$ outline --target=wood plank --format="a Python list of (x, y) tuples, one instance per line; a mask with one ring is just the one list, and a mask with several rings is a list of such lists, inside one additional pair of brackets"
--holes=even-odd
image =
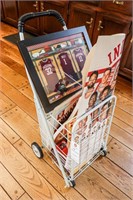
[(132, 82), (118, 75), (117, 80), (117, 82), (122, 83), (120, 84), (124, 86), (127, 87), (125, 86), (132, 87)]
[(112, 184), (108, 181), (102, 176), (93, 169), (90, 167), (82, 173), (77, 179), (77, 189), (82, 192), (81, 193), (85, 195), (86, 199), (95, 200), (129, 200), (129, 198), (118, 189)]
[(20, 197), (19, 200), (32, 200), (30, 196), (29, 198), (29, 195), (26, 193)]
[(130, 100), (118, 94), (117, 95), (117, 101), (116, 106), (120, 108), (126, 112), (133, 116), (133, 102)]
[(117, 188), (118, 188), (128, 196), (131, 198), (133, 197), (133, 189), (132, 191), (133, 185), (133, 177), (132, 177), (115, 164), (105, 157), (106, 158), (100, 158), (95, 161), (92, 166), (96, 171), (97, 171), (103, 176)]
[(1, 52), (0, 59), (2, 63), (3, 63), (12, 69), (19, 74), (20, 74), (24, 77), (27, 78), (26, 72), (25, 71), (24, 64), (21, 64), (13, 60), (12, 58), (8, 57), (7, 53), (6, 55)]
[(29, 84), (25, 86), (20, 89), (19, 90), (19, 91), (32, 101), (34, 101), (33, 98), (33, 93), (31, 88)]
[(14, 103), (6, 96), (2, 93), (0, 91), (0, 115), (1, 115), (11, 109), (16, 106), (15, 103)]
[(15, 108), (11, 110), (5, 114), (0, 117), (18, 134), (27, 144), (31, 145), (31, 143), (35, 141), (39, 144), (41, 145), (41, 141), (39, 127), (37, 122), (35, 121), (28, 115), (18, 107), (15, 107)]
[(122, 129), (116, 125), (114, 124), (112, 124), (110, 133), (111, 135), (112, 136), (119, 141), (129, 148), (133, 150), (133, 136), (126, 132)]
[(18, 63), (12, 59), (13, 58), (8, 57), (8, 55), (1, 52), (0, 57), (1, 62), (10, 67), (16, 63)]
[(114, 116), (113, 119), (113, 123), (115, 124), (125, 131), (132, 135), (133, 135), (133, 127), (130, 126), (119, 119)]
[(50, 200), (48, 199), (55, 200), (60, 200), (64, 199), (56, 190), (56, 189), (51, 186), (29, 163), (5, 138), (1, 135), (0, 136), (0, 140), (2, 144), (1, 143), (0, 150), (0, 159), (2, 163), (18, 182), (20, 182), (25, 191), (30, 195), (33, 200)]
[(8, 83), (4, 79), (0, 78), (1, 86), (1, 91), (16, 104), (28, 114), (34, 119), (37, 120), (37, 117), (34, 103), (28, 98), (19, 91), (13, 87)]
[(133, 151), (132, 151), (128, 148), (119, 142), (114, 139), (111, 139), (113, 140), (109, 143), (108, 148), (108, 152), (107, 157), (110, 159), (124, 170), (131, 175), (133, 175)]
[[(64, 198), (67, 199), (71, 200), (80, 199), (80, 200), (85, 199), (75, 190), (76, 188), (76, 186), (75, 185), (75, 189), (71, 188), (64, 188), (65, 183), (63, 178), (58, 174), (56, 173), (54, 169), (53, 169), (45, 162), (46, 158), (44, 154), (44, 160), (43, 160), (38, 159), (33, 153), (31, 149), (24, 141), (20, 140), (14, 145), (18, 151), (22, 153), (22, 154), (35, 168), (36, 169), (41, 173), (41, 175), (49, 181), (53, 187), (57, 188), (58, 191), (60, 191)], [(78, 185), (78, 182), (77, 183)]]
[(1, 33), (0, 38), (5, 37), (3, 36), (8, 36), (8, 35), (17, 33), (19, 31), (17, 29), (2, 22), (1, 23)]
[(16, 142), (16, 141), (20, 139), (20, 138), (13, 129), (11, 129), (0, 117), (0, 131), (12, 144)]
[(122, 82), (117, 82), (116, 84), (115, 93), (116, 97), (118, 93), (120, 95), (121, 95), (129, 99), (130, 100), (132, 100), (133, 99), (132, 92), (132, 88), (127, 85), (124, 86), (120, 83)]
[[(58, 178), (56, 179), (57, 175), (50, 169), (49, 168), (46, 163), (44, 163), (40, 162), (40, 160), (36, 158), (34, 158), (31, 152), (29, 151), (31, 151), (27, 145), (22, 141), (18, 141), (15, 145), (15, 146), (18, 150), (18, 151), (22, 152), (22, 153), (31, 164), (36, 168), (37, 168), (37, 169), (42, 175), (47, 177), (47, 181), (48, 179), (52, 184), (56, 184), (57, 184), (56, 188), (57, 186), (58, 185), (58, 189), (59, 191), (63, 191), (62, 190), (60, 187), (60, 182)], [(54, 181), (50, 179), (52, 178), (51, 175), (52, 173), (55, 180), (57, 180), (57, 183), (54, 182), (54, 183), (52, 182)], [(75, 188), (76, 190), (80, 189), (78, 187), (78, 182), (77, 180), (77, 184)], [(73, 193), (73, 198), (76, 199), (74, 195)], [(70, 197), (72, 196), (71, 194)]]
[(133, 117), (129, 114), (121, 109), (117, 107), (115, 109), (114, 116), (116, 117), (130, 126), (133, 127)]
[[(0, 41), (4, 42), (5, 43), (10, 46), (12, 45), (12, 47), (14, 47), (17, 51), (17, 46), (9, 41), (5, 39), (0, 37)], [(16, 33), (15, 32), (15, 34), (16, 34)], [(6, 35), (5, 34), (5, 36), (6, 36)]]
[(28, 84), (28, 82), (27, 78), (25, 78), (21, 75), (17, 73), (9, 67), (8, 66), (4, 64), (0, 61), (0, 65), (1, 71), (0, 76), (13, 86), (17, 89), (19, 89)]
[(25, 64), (24, 63), (20, 55), (19, 50), (15, 47), (17, 46), (12, 45), (11, 43), (7, 43), (1, 40), (0, 43), (1, 48), (3, 53), (8, 55), (10, 57), (15, 61), (21, 64)]
[(47, 153), (46, 151), (45, 153), (45, 149), (43, 150), (45, 155), (44, 159), (49, 166), (53, 169), (61, 176), (62, 176), (60, 169), (58, 168), (54, 162), (49, 156)]
[[(1, 173), (0, 183), (4, 189), (8, 194), (11, 198), (13, 200), (17, 200), (24, 192), (24, 191), (16, 181), (3, 166), (0, 162), (0, 175)], [(8, 164), (9, 166), (9, 163)]]
[(3, 200), (11, 200), (11, 199), (2, 188), (0, 185), (0, 199)]
[(112, 136), (110, 134), (108, 138), (107, 144), (109, 144), (112, 139)]
[[(37, 142), (41, 147), (42, 143), (40, 135), (40, 131), (38, 123), (35, 121), (23, 111), (18, 107), (15, 107), (14, 109), (1, 116), (4, 121), (20, 136), (30, 147), (33, 142)], [(60, 172), (60, 170), (52, 163), (50, 158), (46, 155), (45, 157), (47, 157), (47, 161), (59, 174)], [(17, 120), (17, 124), (16, 122)]]

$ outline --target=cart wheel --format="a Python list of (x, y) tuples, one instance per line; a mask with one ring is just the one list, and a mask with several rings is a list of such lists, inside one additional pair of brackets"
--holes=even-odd
[(107, 154), (107, 151), (106, 150), (102, 150), (101, 154), (104, 158)]
[(76, 184), (74, 180), (70, 181), (71, 188), (72, 186), (74, 188)]
[(42, 157), (43, 159), (44, 154), (43, 156), (43, 152), (40, 146), (35, 142), (34, 141), (31, 145), (31, 147), (33, 151), (37, 158), (41, 159)]

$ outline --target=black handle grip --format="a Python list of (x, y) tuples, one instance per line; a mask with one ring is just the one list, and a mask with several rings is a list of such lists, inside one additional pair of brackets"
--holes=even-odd
[(39, 12), (35, 12), (27, 13), (23, 15), (19, 18), (18, 24), (18, 28), (19, 32), (24, 32), (24, 25), (26, 21), (31, 19), (43, 16), (53, 16), (60, 22), (62, 26), (66, 26), (66, 24), (63, 18), (60, 13), (54, 10), (46, 10), (48, 11)]

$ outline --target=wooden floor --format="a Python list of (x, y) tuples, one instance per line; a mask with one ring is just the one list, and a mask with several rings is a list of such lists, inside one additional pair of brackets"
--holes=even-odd
[(117, 85), (115, 94), (118, 98), (108, 143), (108, 152), (107, 157), (100, 158), (95, 162), (76, 179), (76, 187), (64, 189), (64, 181), (59, 171), (51, 161), (50, 159), (39, 160), (34, 155), (30, 147), (31, 143), (35, 141), (41, 145), (39, 130), (32, 94), (24, 69), (24, 65), (19, 52), (16, 46), (4, 40), (2, 37), (17, 32), (16, 28), (12, 28), (7, 25), (2, 23), (1, 26), (1, 48), (0, 71), (0, 104), (0, 200), (18, 200), (16, 199), (23, 200), (61, 200), (65, 199), (70, 200), (126, 200), (133, 199), (133, 101), (131, 91), (131, 83), (128, 81), (118, 77)]

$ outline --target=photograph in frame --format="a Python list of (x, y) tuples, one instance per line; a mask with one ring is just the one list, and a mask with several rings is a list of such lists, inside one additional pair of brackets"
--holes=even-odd
[(34, 39), (21, 41), (18, 45), (23, 58), (32, 81), (40, 99), (42, 104), (46, 112), (50, 112), (52, 110), (58, 105), (78, 91), (82, 88), (82, 76), (81, 72), (83, 68), (86, 58), (91, 48), (90, 40), (86, 31), (85, 27), (79, 27), (59, 32), (33, 38)]

